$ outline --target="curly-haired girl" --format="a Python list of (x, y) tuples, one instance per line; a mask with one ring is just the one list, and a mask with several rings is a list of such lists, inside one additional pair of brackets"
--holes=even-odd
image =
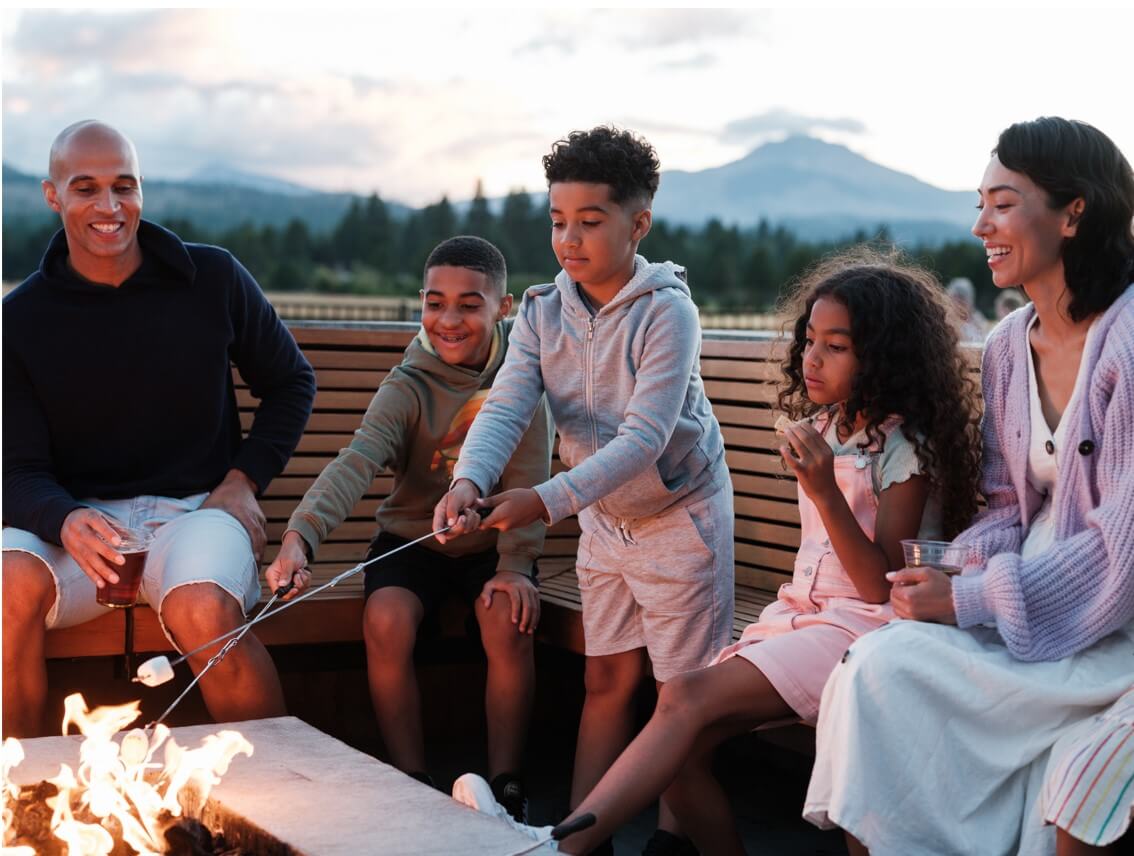
[(865, 251), (828, 260), (802, 281), (789, 303), (795, 328), (784, 368), (786, 380), (779, 404), (796, 421), (786, 424), (780, 454), (798, 480), (802, 535), (793, 578), (735, 644), (721, 651), (710, 666), (674, 677), (661, 688), (657, 709), (648, 724), (567, 820), (592, 812), (598, 823), (559, 842), (562, 852), (584, 853), (663, 792), (666, 801), (702, 853), (743, 853), (726, 796), (709, 769), (713, 749), (726, 738), (776, 720), (799, 719), (814, 725), (825, 680), (854, 639), (890, 620), (888, 573), (904, 567), (901, 539), (952, 534), (965, 526), (975, 509), (979, 465), (974, 384), (968, 379), (941, 287), (928, 272)]

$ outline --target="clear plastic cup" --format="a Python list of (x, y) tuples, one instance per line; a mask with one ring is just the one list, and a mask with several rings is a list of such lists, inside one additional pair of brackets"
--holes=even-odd
[(901, 541), (906, 567), (930, 567), (940, 570), (949, 575), (955, 575), (961, 572), (967, 553), (967, 546), (945, 541), (906, 539)]
[(122, 565), (110, 564), (119, 578), (119, 583), (108, 583), (103, 587), (98, 589), (96, 597), (98, 603), (109, 607), (124, 608), (135, 605), (142, 581), (145, 562), (153, 537), (151, 533), (126, 527), (116, 521), (110, 521), (111, 525), (118, 533), (122, 542), (114, 547), (125, 559)]

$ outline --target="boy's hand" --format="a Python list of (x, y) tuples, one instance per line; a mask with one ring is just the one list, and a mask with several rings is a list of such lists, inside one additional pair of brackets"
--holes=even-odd
[(441, 499), (435, 507), (433, 519), (433, 531), (448, 527), (450, 531), (436, 535), (439, 543), (444, 544), (449, 540), (478, 529), (480, 525), (480, 517), (475, 508), (475, 504), (479, 499), (479, 490), (469, 479), (458, 479)]
[(785, 462), (795, 475), (806, 494), (814, 501), (837, 494), (839, 490), (834, 474), (834, 455), (830, 446), (810, 423), (790, 423), (784, 429), (785, 443), (779, 450)]
[(285, 533), (278, 555), (265, 572), (265, 577), (273, 593), (290, 580), (294, 580), (294, 587), (282, 600), (289, 600), (297, 596), (308, 587), (311, 577), (307, 564), (307, 556), (302, 536), (293, 530)]
[(542, 500), (533, 488), (519, 488), (505, 491), (476, 501), (477, 510), (492, 509), (491, 513), (480, 523), (481, 530), (494, 528), (502, 531), (507, 531), (525, 526), (539, 520), (548, 521), (548, 512)]
[(916, 567), (888, 573), (886, 577), (892, 584), (891, 599), (895, 612), (901, 618), (956, 625), (956, 615), (952, 597), (952, 585), (950, 577), (941, 571), (931, 567)]
[(494, 592), (501, 592), (508, 596), (511, 606), (511, 618), (520, 633), (533, 634), (538, 624), (540, 616), (540, 603), (537, 588), (526, 574), (517, 572), (501, 571), (485, 583), (480, 598), (485, 610), (491, 607)]

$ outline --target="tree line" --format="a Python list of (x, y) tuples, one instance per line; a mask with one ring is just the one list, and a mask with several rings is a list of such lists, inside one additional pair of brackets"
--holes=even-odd
[[(379, 194), (355, 199), (332, 231), (314, 234), (304, 221), (294, 218), (284, 228), (249, 223), (214, 233), (189, 220), (173, 219), (161, 223), (186, 240), (217, 244), (230, 250), (250, 270), (266, 291), (414, 296), (420, 288), (422, 268), (430, 250), (443, 239), (458, 234), (480, 235), (496, 244), (506, 256), (510, 274), (510, 290), (516, 294), (531, 284), (550, 280), (559, 270), (550, 246), (548, 213), (524, 191), (512, 192), (494, 212), (478, 186), (476, 196), (461, 213), (446, 198), (401, 217), (393, 216)], [(707, 312), (760, 312), (772, 309), (786, 284), (824, 256), (853, 243), (889, 244), (889, 234), (882, 224), (873, 235), (861, 231), (840, 241), (803, 241), (788, 229), (765, 222), (747, 228), (724, 224), (714, 219), (697, 228), (657, 220), (639, 251), (652, 260), (670, 259), (685, 266), (699, 306)], [(988, 276), (985, 254), (978, 241), (970, 240), (906, 248), (907, 254), (936, 273), (945, 283), (954, 277), (969, 277), (976, 287), (978, 306), (989, 311), (996, 292)], [(3, 224), (3, 275), (7, 282), (19, 281), (38, 266), (43, 251), (59, 223)]]

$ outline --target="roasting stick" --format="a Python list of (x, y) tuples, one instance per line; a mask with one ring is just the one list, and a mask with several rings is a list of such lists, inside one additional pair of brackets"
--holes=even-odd
[(133, 680), (151, 686), (157, 686), (173, 678), (172, 665), (182, 662), (194, 654), (226, 639), (226, 644), (211, 658), (188, 686), (169, 706), (158, 719), (147, 726), (147, 730), (154, 728), (165, 719), (204, 675), (229, 652), (254, 625), (276, 615), (290, 607), (335, 585), (375, 563), (411, 546), (448, 531), (452, 527), (446, 526), (390, 550), (341, 573), (326, 583), (270, 611), (269, 609), (281, 595), (290, 590), (292, 583), (279, 587), (268, 602), (253, 619), (171, 662), (163, 656), (148, 660), (139, 667), (138, 674)]
[(565, 821), (553, 828), (548, 836), (521, 850), (514, 852), (509, 856), (524, 856), (544, 847), (552, 841), (558, 841), (592, 826), (596, 823), (596, 815), (588, 812), (570, 821)]

